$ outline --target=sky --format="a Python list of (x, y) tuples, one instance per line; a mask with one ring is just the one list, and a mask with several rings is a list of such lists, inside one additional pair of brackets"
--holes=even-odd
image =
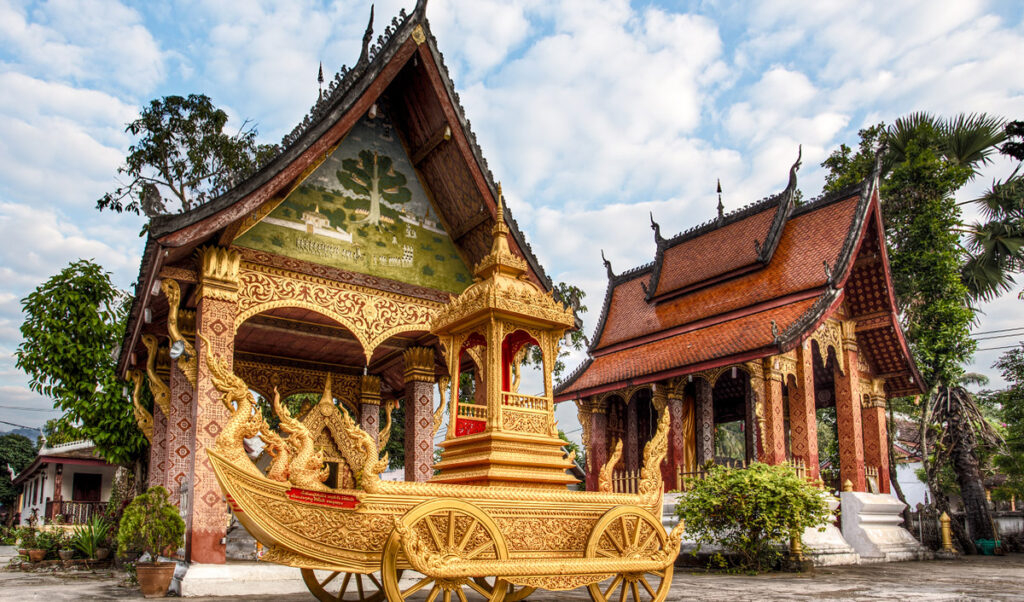
[[(603, 249), (617, 272), (651, 261), (655, 250), (647, 214), (652, 211), (667, 236), (712, 218), (716, 209), (715, 182), (721, 179), (725, 208), (730, 211), (784, 189), (799, 144), (804, 150), (799, 182), (806, 199), (818, 195), (825, 177), (819, 163), (842, 143), (855, 145), (859, 128), (922, 109), (941, 115), (981, 111), (1013, 119), (1024, 119), (1024, 2), (916, 1), (629, 2), (624, 0), (430, 0), (428, 17), (477, 138), (517, 220), (550, 276), (586, 290), (585, 331), (592, 335), (607, 285), (599, 250)], [(117, 172), (132, 142), (124, 127), (150, 99), (172, 94), (205, 93), (232, 116), (231, 129), (250, 119), (263, 142), (276, 142), (302, 119), (317, 96), (317, 65), (328, 74), (356, 61), (369, 10), (368, 1), (120, 2), (113, 0), (0, 1), (0, 421), (36, 427), (57, 414), (50, 402), (30, 391), (12, 356), (20, 341), (21, 298), (73, 260), (89, 257), (103, 265), (123, 289), (133, 284), (142, 252), (141, 217), (97, 212), (95, 200), (118, 185)], [(976, 332), (1023, 326), (1018, 290), (983, 306)], [(959, 196), (966, 201), (1012, 170), (1010, 162), (994, 161)], [(376, 2), (377, 32), (413, 0)], [(1002, 384), (992, 365), (1001, 350), (979, 351), (971, 368)], [(564, 404), (557, 416), (566, 431), (578, 429), (572, 404)], [(982, 348), (1016, 344), (1016, 338), (981, 341)], [(571, 370), (583, 357), (577, 353), (568, 362)]]

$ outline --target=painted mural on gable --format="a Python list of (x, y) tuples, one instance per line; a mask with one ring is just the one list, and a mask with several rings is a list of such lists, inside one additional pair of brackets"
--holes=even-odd
[(237, 245), (455, 293), (463, 291), (472, 281), (470, 273), (443, 227), (387, 117), (379, 112), (375, 119), (361, 119), (336, 149), (318, 168), (266, 217), (233, 241)]

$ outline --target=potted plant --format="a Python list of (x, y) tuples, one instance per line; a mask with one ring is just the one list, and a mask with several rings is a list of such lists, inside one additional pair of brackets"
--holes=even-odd
[(104, 560), (109, 553), (109, 549), (105, 548), (110, 525), (105, 519), (99, 516), (94, 516), (85, 524), (75, 528), (72, 538), (72, 546), (88, 559)]
[(58, 556), (63, 561), (71, 560), (74, 554), (74, 549), (72, 543), (72, 539), (71, 534), (67, 531), (61, 531), (59, 538)]
[(166, 596), (177, 563), (171, 562), (155, 562), (159, 556), (171, 553), (184, 543), (185, 525), (176, 507), (169, 502), (167, 489), (156, 485), (137, 497), (124, 509), (118, 534), (118, 553), (123, 555), (131, 551), (148, 553), (152, 561), (136, 563), (136, 573), (143, 595), (148, 598)]
[(30, 562), (37, 563), (45, 559), (46, 551), (39, 540), (41, 533), (37, 533), (35, 529), (28, 529), (22, 537), (22, 545), (25, 550)]

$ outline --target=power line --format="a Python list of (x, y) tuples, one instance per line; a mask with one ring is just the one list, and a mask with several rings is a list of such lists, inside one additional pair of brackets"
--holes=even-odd
[(998, 335), (977, 338), (974, 340), (979, 341), (1005, 338), (1024, 337), (1024, 331), (1019, 333), (1014, 333)]
[(16, 427), (35, 431), (42, 432), (42, 430), (38, 428), (17, 424), (6, 421), (0, 420), (0, 423)]
[(993, 347), (981, 348), (974, 350), (977, 351), (1003, 350), (1008, 349), (1015, 349), (1020, 347), (1020, 345), (1009, 345), (1011, 346)]
[(972, 336), (992, 334), (999, 333), (1016, 331), (1020, 331), (1024, 330), (1024, 327), (1016, 327), (1014, 328), (1002, 329), (986, 331), (980, 331), (972, 333), (971, 332)]
[(19, 406), (14, 406), (0, 405), (0, 409), (6, 409), (22, 411), (49, 412), (61, 412), (61, 410), (54, 408), (34, 408)]

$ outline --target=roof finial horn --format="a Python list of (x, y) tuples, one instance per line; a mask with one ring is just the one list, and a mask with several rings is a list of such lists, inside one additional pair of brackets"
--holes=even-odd
[(798, 146), (798, 157), (791, 167), (789, 177), (788, 189), (792, 191), (796, 189), (797, 181), (797, 172), (800, 168), (802, 164), (802, 144)]
[(656, 244), (657, 242), (659, 245), (662, 240), (660, 229), (660, 225), (654, 220), (653, 215), (653, 211), (651, 211), (650, 214), (651, 227), (654, 231)]
[(718, 216), (718, 220), (721, 221), (724, 217), (724, 206), (722, 200), (722, 189), (720, 179), (717, 179), (717, 185), (718, 203), (717, 208)]
[(615, 278), (615, 274), (612, 270), (612, 267), (611, 263), (605, 256), (603, 249), (601, 249), (601, 257), (607, 272), (608, 277), (610, 280)]
[(368, 61), (369, 46), (372, 39), (374, 16), (374, 5), (372, 4), (368, 23), (362, 39), (362, 50), (357, 64), (366, 64)]

